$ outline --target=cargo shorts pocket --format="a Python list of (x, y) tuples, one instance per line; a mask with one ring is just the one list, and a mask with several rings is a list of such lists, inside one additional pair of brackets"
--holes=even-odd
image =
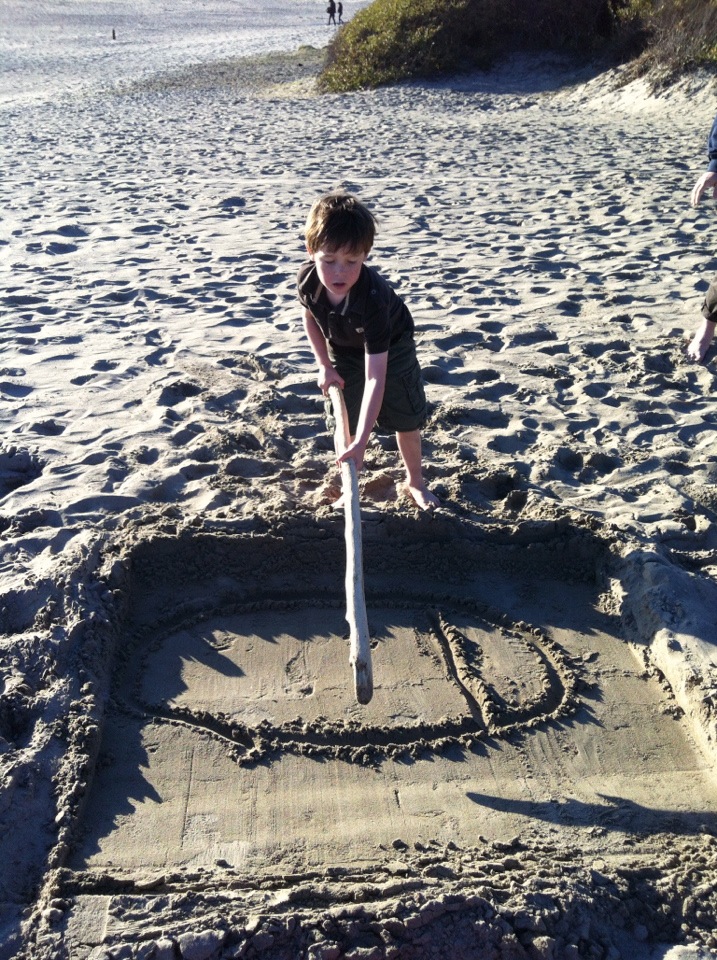
[(417, 364), (412, 371), (404, 375), (402, 379), (407, 401), (413, 413), (420, 415), (424, 413), (426, 405), (426, 399), (424, 386), (420, 368)]

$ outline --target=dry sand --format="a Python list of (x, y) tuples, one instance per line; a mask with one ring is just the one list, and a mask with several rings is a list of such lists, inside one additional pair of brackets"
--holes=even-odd
[[(715, 350), (697, 367), (682, 353), (716, 262), (709, 242), (715, 211), (687, 205), (714, 106), (714, 87), (702, 80), (655, 97), (641, 81), (615, 92), (611, 77), (589, 78), (552, 63), (517, 60), (491, 75), (342, 96), (313, 97), (309, 50), (292, 59), (264, 59), (260, 86), (241, 64), (166, 75), (147, 84), (4, 113), (2, 355), (2, 697), (0, 701), (0, 958), (140, 960), (247, 958), (334, 960), (716, 957), (717, 759)], [(362, 505), (367, 607), (373, 637), (374, 699), (364, 708), (354, 701), (345, 633), (343, 520), (329, 505), (337, 477), (293, 288), (307, 203), (338, 182), (356, 191), (381, 217), (375, 260), (413, 308), (431, 410), (425, 441), (428, 481), (443, 503), (434, 516), (420, 515), (401, 497), (395, 443), (376, 436), (367, 454)]]

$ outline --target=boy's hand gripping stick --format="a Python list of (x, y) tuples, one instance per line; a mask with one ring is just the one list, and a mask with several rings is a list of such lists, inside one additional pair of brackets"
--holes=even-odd
[[(347, 557), (345, 586), (347, 602), (346, 618), (350, 628), (350, 663), (353, 667), (356, 696), (359, 703), (366, 704), (371, 700), (373, 693), (373, 682), (369, 630), (366, 612), (363, 575), (361, 527), (357, 470), (355, 462), (351, 459), (340, 464), (344, 500), (346, 549)], [(336, 450), (340, 456), (347, 448), (350, 442), (348, 418), (342, 392), (337, 384), (332, 384), (328, 390), (336, 422), (335, 439)]]

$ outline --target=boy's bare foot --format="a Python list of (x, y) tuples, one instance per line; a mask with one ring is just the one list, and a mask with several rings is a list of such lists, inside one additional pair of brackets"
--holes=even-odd
[(413, 486), (406, 482), (401, 485), (401, 491), (412, 500), (421, 509), (425, 511), (431, 511), (440, 505), (440, 501), (425, 485), (419, 486)]
[(688, 358), (696, 362), (701, 362), (706, 354), (712, 340), (712, 336), (708, 334), (701, 336), (696, 334), (687, 346), (686, 353)]
[(688, 358), (697, 362), (701, 362), (706, 354), (714, 338), (716, 325), (714, 321), (704, 318), (695, 332), (693, 337), (687, 347), (686, 352)]

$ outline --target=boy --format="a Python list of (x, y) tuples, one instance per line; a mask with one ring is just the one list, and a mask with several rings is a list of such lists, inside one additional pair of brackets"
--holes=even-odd
[[(701, 363), (714, 337), (717, 318), (717, 278), (715, 278), (709, 287), (702, 306), (703, 318), (687, 348), (687, 356), (691, 359)], [(709, 164), (707, 171), (701, 175), (693, 188), (691, 199), (692, 204), (696, 206), (707, 189), (712, 188), (713, 196), (717, 200), (717, 118), (714, 119), (708, 143)]]
[(333, 382), (343, 389), (352, 441), (338, 462), (353, 458), (359, 472), (369, 438), (375, 424), (394, 431), (407, 474), (406, 490), (421, 509), (430, 511), (439, 503), (423, 481), (420, 430), (426, 420), (426, 400), (415, 348), (413, 319), (406, 305), (375, 269), (365, 265), (375, 237), (376, 221), (371, 212), (350, 193), (336, 191), (319, 198), (313, 205), (306, 221), (305, 238), (310, 260), (302, 265), (297, 278), (299, 299), (304, 309), (304, 326), (319, 370), (318, 384), (325, 396)]

